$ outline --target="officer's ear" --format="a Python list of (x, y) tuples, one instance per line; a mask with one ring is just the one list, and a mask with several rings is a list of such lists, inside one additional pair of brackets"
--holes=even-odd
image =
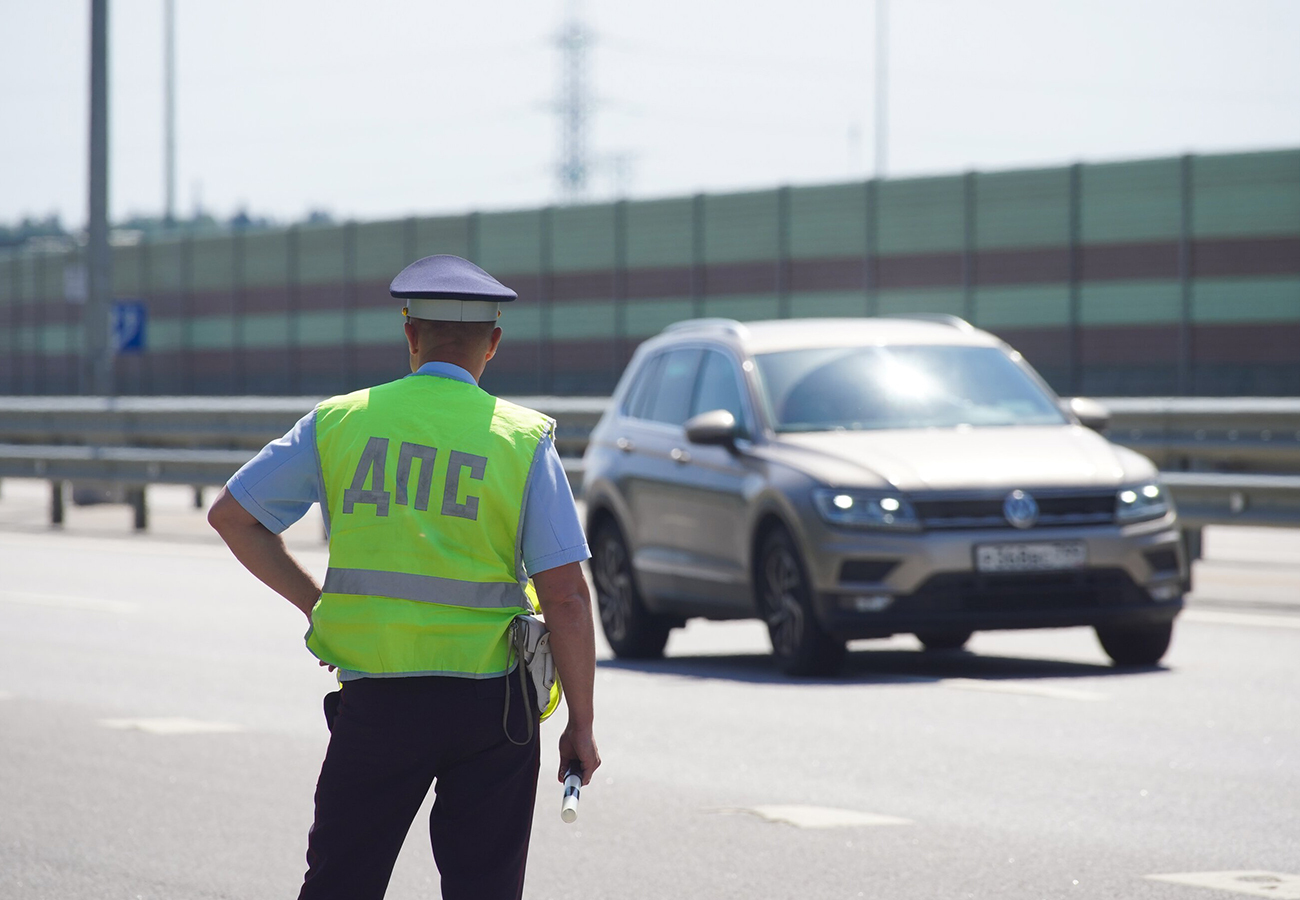
[(495, 326), (490, 337), (487, 351), (485, 357), (485, 361), (492, 359), (497, 351), (502, 335), (502, 330), (499, 326)]
[(418, 355), (419, 347), (419, 326), (408, 317), (405, 321), (404, 328), (405, 335), (408, 342), (408, 348), (411, 355), (414, 356)]

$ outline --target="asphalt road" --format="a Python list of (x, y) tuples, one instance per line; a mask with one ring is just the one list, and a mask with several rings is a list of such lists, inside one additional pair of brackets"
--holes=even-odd
[[(584, 795), (577, 824), (560, 823), (554, 745), (560, 726), (548, 722), (527, 894), (531, 898), (1231, 898), (1224, 890), (1153, 880), (1148, 876), (1233, 871), (1224, 883), (1257, 896), (1300, 897), (1300, 819), (1300, 618), (1296, 535), (1224, 532), (1207, 538), (1214, 561), (1201, 568), (1223, 597), (1203, 596), (1182, 619), (1164, 667), (1138, 671), (1113, 670), (1087, 630), (979, 634), (966, 653), (926, 655), (910, 637), (856, 644), (845, 678), (793, 682), (774, 673), (761, 626), (694, 622), (672, 638), (665, 661), (632, 665), (603, 658), (598, 675), (598, 737), (606, 763)], [(152, 534), (131, 536), (125, 507), (71, 508), (65, 532), (47, 531), (40, 485), (6, 481), (0, 494), (0, 898), (291, 898), (300, 884), (313, 785), (327, 737), (319, 701), (333, 683), (301, 647), (301, 616), (249, 577), (204, 529), (182, 492), (156, 491)], [(438, 896), (422, 813), (398, 863), (389, 898)], [(318, 574), (326, 562), (316, 522), (293, 528), (289, 543)]]

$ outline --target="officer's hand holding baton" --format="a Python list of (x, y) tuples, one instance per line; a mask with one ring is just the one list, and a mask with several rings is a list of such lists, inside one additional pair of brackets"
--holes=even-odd
[(561, 813), (562, 820), (568, 824), (576, 820), (580, 788), (590, 782), (591, 774), (601, 764), (599, 754), (589, 732), (584, 734), (575, 730), (571, 724), (560, 737), (560, 764), (559, 779), (564, 785)]
[(564, 781), (564, 790), (561, 809), (561, 818), (566, 823), (571, 823), (576, 820), (578, 804), (583, 777), (581, 763), (573, 762), (567, 769)]
[(581, 776), (581, 786), (589, 784), (593, 773), (601, 764), (600, 756), (590, 731), (579, 731), (571, 723), (559, 737), (559, 750), (560, 762), (557, 779), (562, 783), (574, 772)]

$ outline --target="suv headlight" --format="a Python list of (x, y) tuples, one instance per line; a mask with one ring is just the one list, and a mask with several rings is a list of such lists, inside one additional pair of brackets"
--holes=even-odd
[(1116, 499), (1116, 521), (1123, 523), (1158, 518), (1164, 516), (1170, 509), (1169, 499), (1162, 485), (1154, 480), (1143, 484), (1122, 488), (1118, 491)]
[(890, 492), (826, 489), (816, 489), (812, 495), (818, 511), (825, 521), (834, 526), (860, 528), (877, 528), (903, 530), (919, 530), (920, 524), (912, 506), (901, 494)]

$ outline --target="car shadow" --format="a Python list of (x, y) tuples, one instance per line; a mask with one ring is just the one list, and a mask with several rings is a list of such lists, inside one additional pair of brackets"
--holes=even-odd
[(968, 651), (950, 651), (894, 650), (854, 650), (848, 653), (842, 673), (833, 677), (796, 677), (782, 674), (769, 654), (701, 655), (672, 656), (654, 660), (603, 659), (597, 662), (600, 668), (705, 679), (716, 679), (761, 684), (858, 685), (863, 684), (933, 683), (949, 679), (987, 680), (1052, 679), (1162, 673), (1170, 671), (1166, 666), (1119, 667), (1103, 664), (973, 653)]

